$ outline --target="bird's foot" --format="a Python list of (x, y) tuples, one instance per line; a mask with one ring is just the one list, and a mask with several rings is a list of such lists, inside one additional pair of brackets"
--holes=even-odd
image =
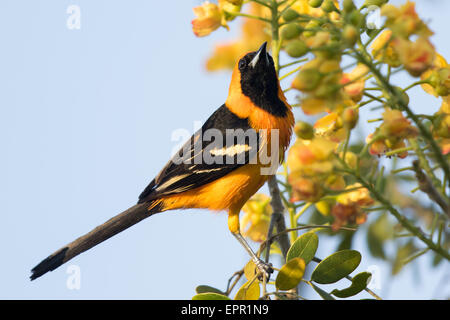
[(267, 282), (269, 280), (270, 276), (273, 272), (272, 264), (270, 263), (266, 263), (260, 259), (256, 259), (258, 260), (254, 261), (257, 268), (259, 272), (258, 276), (258, 280), (262, 281), (263, 279), (263, 277), (265, 277)]

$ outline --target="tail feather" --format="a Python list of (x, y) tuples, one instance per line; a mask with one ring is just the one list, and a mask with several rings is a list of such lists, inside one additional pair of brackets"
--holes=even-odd
[(91, 248), (150, 216), (161, 211), (161, 200), (157, 200), (151, 203), (140, 203), (128, 209), (107, 221), (103, 224), (97, 227), (90, 232), (80, 237), (57, 251), (42, 261), (31, 270), (32, 274), (29, 279), (33, 280), (41, 276), (50, 271), (54, 270), (66, 262), (85, 251), (89, 250)]

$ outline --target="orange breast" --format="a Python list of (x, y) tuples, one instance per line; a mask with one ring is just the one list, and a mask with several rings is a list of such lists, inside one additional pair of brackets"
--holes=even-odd
[(164, 197), (163, 202), (164, 210), (187, 208), (206, 208), (212, 210), (239, 210), (252, 195), (257, 192), (260, 187), (266, 182), (269, 176), (261, 175), (260, 166), (256, 164), (252, 165), (246, 165), (237, 169), (220, 179), (195, 189), (175, 195)]

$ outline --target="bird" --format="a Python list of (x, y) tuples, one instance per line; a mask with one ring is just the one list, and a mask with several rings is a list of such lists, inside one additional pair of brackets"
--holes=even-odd
[(294, 117), (291, 108), (281, 88), (272, 56), (267, 51), (267, 42), (263, 42), (259, 49), (242, 55), (233, 69), (227, 99), (204, 123), (169, 161), (141, 193), (136, 204), (58, 250), (43, 260), (32, 269), (30, 279), (33, 280), (55, 269), (75, 257), (148, 217), (169, 210), (194, 208), (215, 211), (226, 211), (228, 215), (228, 229), (245, 249), (255, 264), (260, 275), (269, 277), (273, 270), (271, 264), (265, 262), (256, 255), (240, 232), (239, 214), (243, 206), (251, 196), (255, 194), (274, 173), (282, 161), (291, 139), (294, 123)]

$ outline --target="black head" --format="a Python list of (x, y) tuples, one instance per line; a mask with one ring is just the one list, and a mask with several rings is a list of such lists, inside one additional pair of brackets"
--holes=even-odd
[(286, 106), (280, 99), (278, 95), (279, 85), (273, 59), (266, 51), (267, 42), (265, 42), (258, 51), (251, 52), (242, 57), (238, 63), (238, 67), (241, 76), (240, 79), (242, 93), (251, 99), (252, 102), (257, 106), (277, 116), (284, 116), (286, 113)]

